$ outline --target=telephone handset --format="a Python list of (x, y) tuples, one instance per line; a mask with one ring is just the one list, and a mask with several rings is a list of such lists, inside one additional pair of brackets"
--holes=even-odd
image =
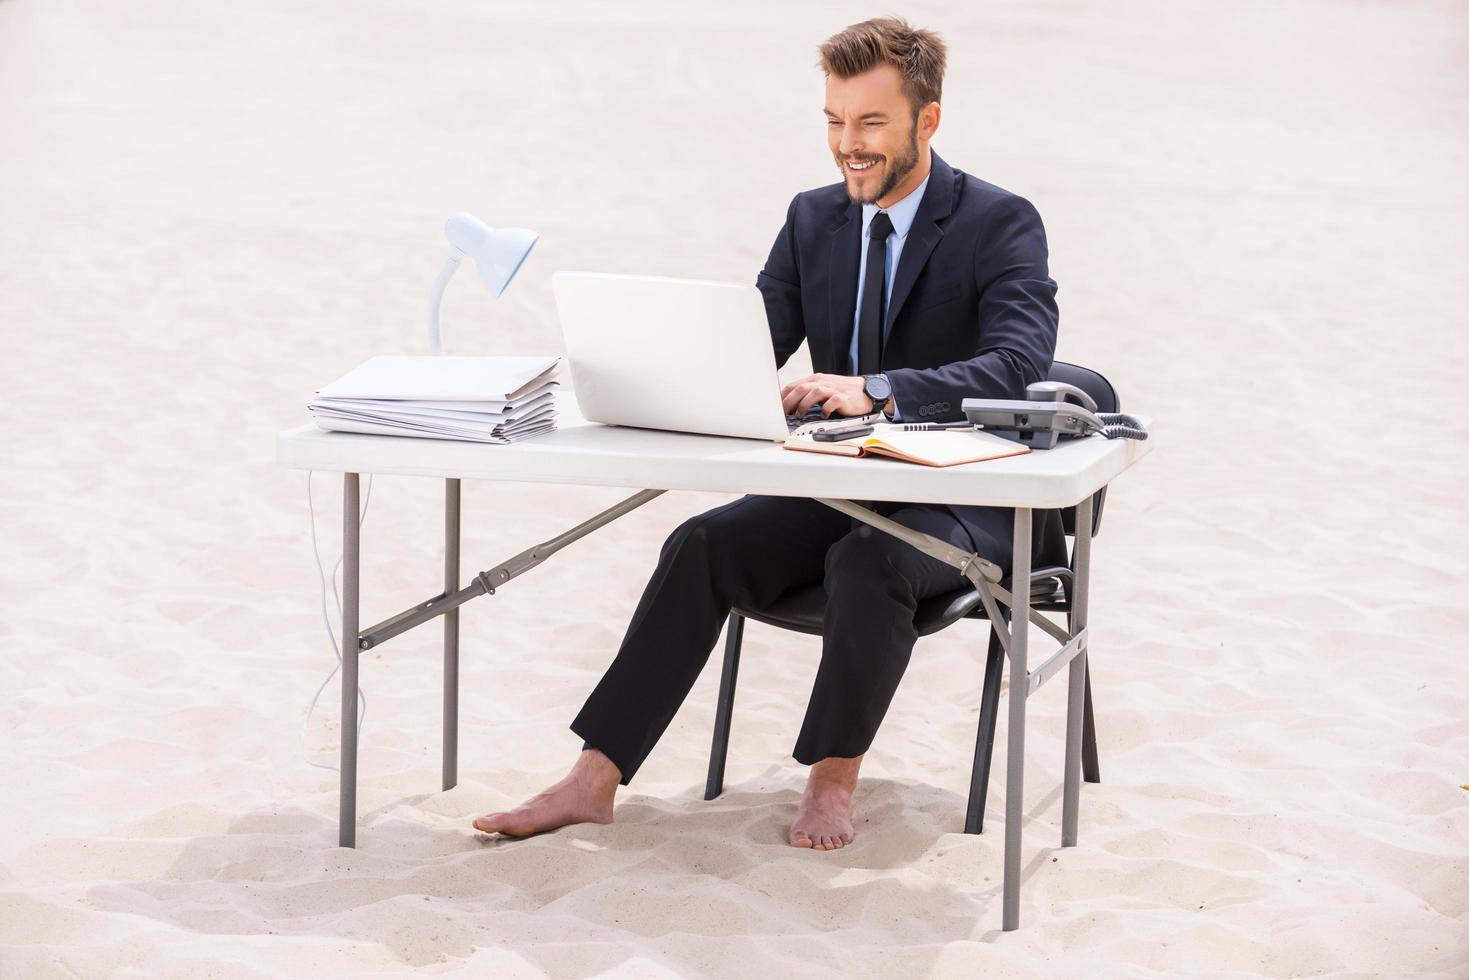
[(1051, 449), (1062, 439), (1099, 433), (1106, 438), (1146, 439), (1148, 434), (1142, 423), (1133, 416), (1120, 413), (1097, 413), (1097, 403), (1080, 388), (1058, 381), (1040, 381), (1027, 386), (1026, 400), (962, 399), (961, 407), (970, 422), (990, 432), (1037, 449)]

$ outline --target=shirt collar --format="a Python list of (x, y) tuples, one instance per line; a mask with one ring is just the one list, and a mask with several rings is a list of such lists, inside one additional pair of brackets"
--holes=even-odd
[[(892, 235), (904, 240), (910, 229), (932, 174), (931, 172), (920, 185), (901, 200), (885, 209), (893, 226)], [(863, 236), (868, 237), (871, 222), (879, 210), (876, 204), (869, 203), (862, 206)]]

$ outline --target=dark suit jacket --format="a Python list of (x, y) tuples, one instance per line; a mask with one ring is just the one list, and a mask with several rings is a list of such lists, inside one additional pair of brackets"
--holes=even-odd
[[(934, 152), (929, 182), (902, 250), (889, 301), (881, 363), (904, 421), (962, 421), (961, 400), (966, 397), (1021, 399), (1028, 384), (1046, 378), (1052, 362), (1058, 326), (1055, 282), (1048, 276), (1046, 236), (1037, 210), (1026, 199), (950, 167)], [(763, 294), (778, 365), (783, 365), (804, 340), (808, 342), (816, 372), (849, 375), (849, 353), (855, 313), (862, 226), (860, 205), (850, 203), (843, 183), (797, 194), (756, 284)], [(949, 508), (970, 534), (977, 550), (1009, 570), (1014, 512), (1001, 508), (954, 506)], [(1056, 512), (1036, 512), (1035, 559), (1038, 563), (1066, 564), (1065, 541)]]

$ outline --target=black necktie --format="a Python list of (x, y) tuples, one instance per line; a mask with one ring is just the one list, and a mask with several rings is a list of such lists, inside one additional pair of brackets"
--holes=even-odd
[(885, 300), (886, 241), (893, 228), (888, 213), (879, 210), (870, 224), (870, 238), (866, 259), (865, 277), (860, 304), (857, 374), (863, 375), (880, 373), (884, 300)]

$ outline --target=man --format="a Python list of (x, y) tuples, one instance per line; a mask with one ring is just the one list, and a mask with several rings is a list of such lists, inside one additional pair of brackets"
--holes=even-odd
[[(784, 409), (797, 416), (819, 403), (823, 414), (861, 415), (879, 408), (912, 422), (956, 420), (964, 397), (1017, 398), (1050, 370), (1057, 328), (1056, 285), (1048, 276), (1046, 240), (1039, 216), (1026, 200), (953, 169), (929, 149), (939, 123), (945, 48), (938, 36), (895, 19), (878, 19), (851, 26), (821, 45), (828, 143), (844, 180), (795, 197), (759, 280), (779, 365), (806, 340), (816, 372), (782, 389)], [(794, 757), (812, 769), (787, 839), (794, 846), (833, 851), (853, 840), (852, 803), (860, 766), (906, 666), (916, 637), (912, 619), (919, 599), (966, 587), (958, 571), (811, 499), (747, 496), (688, 520), (670, 535), (612, 664), (571, 726), (585, 745), (567, 777), (512, 811), (477, 818), (476, 829), (519, 837), (577, 822), (611, 822), (616, 787), (627, 783), (670, 722), (707, 660), (732, 606), (766, 606), (790, 588), (823, 581), (827, 595), (822, 656)], [(895, 521), (939, 537), (1009, 568), (1013, 535), (1013, 510), (883, 502), (873, 508)], [(1053, 514), (1037, 518), (1038, 561), (1065, 564), (1064, 538)]]

